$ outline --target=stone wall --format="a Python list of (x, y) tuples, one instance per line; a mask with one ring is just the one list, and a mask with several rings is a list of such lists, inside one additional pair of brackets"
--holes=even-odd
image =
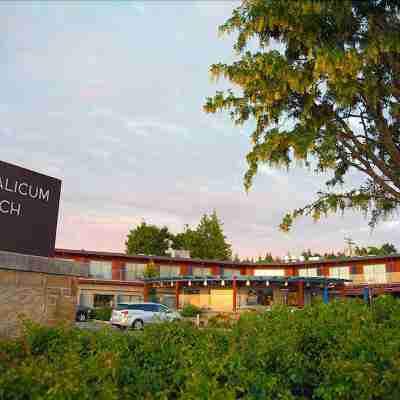
[(67, 261), (34, 256), (30, 256), (0, 251), (0, 337), (8, 337), (17, 336), (21, 329), (21, 319), (26, 318), (36, 322), (48, 325), (53, 325), (60, 321), (71, 323), (75, 320), (75, 309), (77, 297), (77, 276), (87, 276), (87, 267), (83, 264)]

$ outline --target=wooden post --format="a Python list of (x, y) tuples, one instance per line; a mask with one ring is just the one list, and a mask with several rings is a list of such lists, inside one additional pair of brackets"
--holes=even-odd
[(304, 281), (299, 281), (298, 284), (298, 306), (300, 307), (304, 307), (304, 301), (305, 303), (304, 294)]
[(345, 292), (345, 285), (343, 284), (342, 283), (339, 287), (340, 294), (340, 298), (343, 299), (346, 297)]
[(236, 312), (237, 310), (237, 283), (236, 276), (234, 276), (233, 279), (232, 283), (233, 295), (233, 311)]
[(180, 283), (181, 282), (177, 281), (175, 286), (175, 290), (176, 306), (177, 311), (179, 308), (179, 299)]
[(148, 302), (149, 300), (149, 283), (144, 283), (144, 287), (143, 296), (144, 302)]

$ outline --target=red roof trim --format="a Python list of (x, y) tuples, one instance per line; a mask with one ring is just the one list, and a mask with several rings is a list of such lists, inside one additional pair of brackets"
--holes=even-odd
[(79, 278), (78, 281), (81, 284), (91, 284), (121, 286), (139, 286), (143, 287), (144, 285), (144, 281), (131, 281), (111, 280), (103, 280), (88, 278)]
[(99, 259), (134, 261), (144, 261), (142, 262), (154, 261), (161, 264), (185, 264), (229, 267), (234, 268), (240, 267), (244, 268), (248, 267), (258, 269), (273, 269), (297, 267), (310, 268), (327, 265), (347, 265), (361, 262), (378, 261), (387, 261), (400, 260), (400, 254), (394, 254), (387, 256), (377, 256), (357, 257), (326, 260), (320, 260), (299, 262), (277, 263), (265, 264), (212, 260), (208, 260), (181, 258), (177, 258), (158, 256), (134, 255), (129, 255), (122, 253), (80, 250), (64, 249), (55, 249), (55, 257), (76, 257), (91, 258), (95, 257)]

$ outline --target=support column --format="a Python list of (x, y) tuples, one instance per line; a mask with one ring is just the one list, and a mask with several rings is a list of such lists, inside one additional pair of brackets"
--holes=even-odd
[(175, 294), (176, 308), (178, 311), (179, 307), (179, 303), (180, 287), (180, 283), (178, 280), (175, 285)]
[(325, 286), (323, 289), (323, 302), (326, 304), (330, 303), (329, 302), (329, 296), (328, 287)]
[(148, 283), (144, 283), (144, 285), (143, 298), (144, 302), (148, 302), (149, 300), (149, 285)]
[(236, 276), (234, 276), (233, 279), (232, 283), (233, 295), (233, 311), (236, 312), (237, 310), (237, 283)]
[(345, 299), (346, 295), (345, 294), (345, 285), (343, 284), (341, 285), (340, 285), (339, 289), (340, 293), (340, 297), (341, 299)]
[(300, 307), (304, 307), (305, 298), (304, 293), (304, 281), (299, 281), (298, 284), (298, 306)]
[(369, 304), (370, 300), (370, 291), (369, 287), (364, 287), (363, 290), (363, 298), (365, 302), (365, 303)]
[(283, 303), (284, 305), (288, 305), (288, 297), (289, 289), (283, 288), (285, 289), (280, 289), (282, 295)]

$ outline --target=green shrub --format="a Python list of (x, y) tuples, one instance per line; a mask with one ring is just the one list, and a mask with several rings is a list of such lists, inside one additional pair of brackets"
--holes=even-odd
[(102, 307), (104, 308), (98, 308), (94, 309), (92, 313), (93, 319), (104, 321), (109, 321), (111, 317), (112, 312), (112, 308), (106, 307)]
[(390, 297), (377, 298), (371, 308), (358, 301), (334, 302), (328, 305), (320, 304), (292, 312), (283, 306), (261, 314), (245, 314), (227, 330), (212, 327), (199, 329), (188, 323), (149, 324), (143, 332), (122, 333), (108, 329), (88, 331), (66, 326), (47, 328), (30, 323), (26, 324), (25, 335), (19, 340), (0, 341), (0, 400), (42, 399), (47, 400), (109, 399), (114, 400), (143, 399), (188, 400), (280, 399), (291, 400), (387, 400), (400, 399), (400, 334), (399, 330), (400, 302)]
[(184, 305), (180, 313), (183, 317), (187, 317), (189, 318), (196, 317), (197, 315), (202, 313), (202, 310), (198, 307), (194, 305), (190, 304), (186, 304), (188, 305)]

